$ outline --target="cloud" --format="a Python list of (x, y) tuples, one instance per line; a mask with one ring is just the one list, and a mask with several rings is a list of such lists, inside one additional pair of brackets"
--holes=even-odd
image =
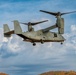
[(0, 44), (2, 42), (3, 34), (3, 30), (4, 29), (0, 28)]
[[(62, 61), (64, 61), (66, 59), (65, 55), (68, 56), (66, 55), (70, 52), (68, 51), (72, 52), (70, 51), (72, 50), (74, 54), (76, 51), (76, 46), (75, 48), (76, 43), (75, 38), (76, 38), (75, 34), (72, 33), (75, 32), (71, 30), (71, 33), (68, 33), (64, 34), (64, 36), (66, 39), (66, 40), (62, 46), (61, 47), (60, 43), (44, 43), (43, 45), (39, 44), (38, 43), (36, 47), (33, 47), (31, 43), (27, 43), (23, 41), (22, 40), (21, 38), (15, 35), (13, 35), (13, 37), (6, 42), (2, 42), (2, 45), (0, 49), (1, 53), (2, 53), (2, 57), (7, 57), (5, 58), (10, 57), (11, 57), (12, 61), (16, 60), (15, 61), (17, 62), (18, 60), (19, 62), (24, 64), (25, 63), (30, 63), (28, 64), (33, 63), (43, 63), (41, 60), (53, 59), (54, 58), (55, 59), (54, 62), (55, 60), (59, 62)], [(10, 56), (15, 56), (16, 54), (16, 57), (12, 57)], [(49, 63), (48, 61), (44, 63)], [(68, 57), (70, 55), (69, 53)], [(20, 60), (17, 59), (21, 58), (20, 59)], [(26, 59), (26, 61), (23, 60)], [(54, 48), (57, 47), (56, 49)], [(23, 61), (25, 62), (20, 62)], [(30, 61), (32, 62), (29, 62)]]
[(76, 25), (71, 25), (71, 30), (74, 32), (76, 32)]
[[(75, 58), (76, 54), (76, 46), (75, 48), (76, 43), (75, 38), (76, 40), (76, 35), (74, 34), (75, 30), (75, 28), (73, 31), (72, 27), (76, 28), (75, 27), (74, 24), (71, 28), (71, 32), (69, 33), (65, 33), (64, 36), (66, 39), (66, 40), (63, 45), (60, 45), (60, 43), (44, 43), (43, 45), (38, 43), (37, 44), (34, 48), (31, 43), (29, 43), (22, 41), (22, 40), (19, 36), (13, 35), (11, 36), (13, 37), (6, 42), (3, 41), (1, 46), (0, 49), (0, 54), (1, 52), (0, 59), (0, 66), (2, 67), (1, 71), (6, 71), (7, 73), (9, 69), (10, 73), (10, 75), (13, 71), (16, 75), (17, 73), (17, 71), (22, 72), (22, 70), (28, 71), (29, 72), (24, 73), (26, 72), (23, 71), (23, 74), (31, 75), (30, 74), (31, 71), (32, 75), (35, 75), (40, 73), (41, 72), (47, 71), (51, 69), (52, 70), (76, 70), (75, 66), (76, 67), (75, 61), (76, 62)], [(41, 68), (39, 69), (37, 71), (37, 68)], [(35, 70), (34, 68), (35, 65)]]

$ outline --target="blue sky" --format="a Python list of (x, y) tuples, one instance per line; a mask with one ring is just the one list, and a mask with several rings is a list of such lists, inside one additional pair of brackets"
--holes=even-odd
[[(63, 45), (60, 45), (60, 43), (46, 43), (42, 45), (38, 43), (36, 47), (33, 47), (31, 43), (29, 43), (22, 41), (22, 39), (16, 35), (12, 35), (12, 37), (7, 40), (7, 39), (3, 37), (3, 24), (7, 23), (12, 30), (13, 28), (13, 23), (11, 21), (15, 20), (19, 20), (21, 22), (27, 22), (31, 21), (32, 22), (44, 20), (48, 19), (49, 21), (45, 23), (38, 25), (34, 27), (36, 31), (37, 30), (43, 28), (45, 28), (53, 24), (55, 24), (56, 20), (56, 18), (54, 16), (40, 12), (39, 10), (44, 10), (58, 12), (56, 11), (64, 12), (75, 11), (76, 9), (76, 1), (74, 0), (40, 0), (11, 0), (5, 1), (7, 0), (3, 0), (1, 1), (0, 2), (0, 72), (5, 72), (11, 75), (35, 75), (39, 74), (43, 72), (55, 70), (75, 70), (76, 72), (76, 13), (74, 13), (62, 16), (64, 19), (65, 17), (65, 34), (62, 36), (64, 36), (66, 40)], [(25, 31), (27, 30), (27, 26), (25, 26), (21, 25), (21, 26), (24, 32)]]

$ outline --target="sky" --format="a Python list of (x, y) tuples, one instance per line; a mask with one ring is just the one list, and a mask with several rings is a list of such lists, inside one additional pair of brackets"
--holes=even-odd
[[(72, 70), (76, 71), (76, 13), (68, 14), (61, 17), (65, 18), (65, 32), (63, 36), (64, 36), (66, 40), (65, 41), (63, 45), (62, 45), (59, 43), (55, 43), (49, 42), (51, 43), (46, 43), (42, 44), (38, 43), (37, 44), (35, 47), (30, 43), (22, 41), (22, 40), (23, 39), (18, 36), (13, 34), (9, 39), (8, 37), (8, 39), (3, 36), (3, 24), (8, 24), (11, 30), (12, 28), (13, 30), (13, 22), (10, 21), (17, 20), (20, 22), (33, 22), (45, 20), (49, 20), (48, 22), (34, 26), (35, 30), (43, 29), (52, 25), (55, 24), (56, 20), (56, 18), (54, 16), (40, 12), (39, 10), (43, 10), (56, 12), (60, 11), (61, 12), (66, 12), (75, 11), (76, 9), (76, 0), (11, 0), (5, 1), (7, 0), (1, 0), (0, 3), (0, 72), (4, 72), (10, 75), (37, 75), (44, 72), (50, 71), (54, 71), (67, 70), (67, 71)], [(23, 31), (27, 31), (27, 26), (21, 25)], [(53, 30), (56, 31), (58, 30)]]

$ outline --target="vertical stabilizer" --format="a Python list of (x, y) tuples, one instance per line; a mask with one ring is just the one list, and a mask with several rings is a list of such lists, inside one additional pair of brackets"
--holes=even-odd
[(7, 24), (5, 24), (3, 25), (4, 33), (11, 31), (10, 30)]
[(17, 34), (22, 34), (22, 30), (18, 21), (19, 20), (14, 20), (14, 33)]
[(11, 35), (7, 33), (11, 31), (10, 30), (7, 24), (5, 24), (3, 25), (4, 33), (4, 37), (10, 37)]
[(3, 25), (4, 33), (4, 37), (10, 37), (12, 33), (13, 35), (14, 31), (13, 29), (11, 32), (7, 24), (5, 24)]

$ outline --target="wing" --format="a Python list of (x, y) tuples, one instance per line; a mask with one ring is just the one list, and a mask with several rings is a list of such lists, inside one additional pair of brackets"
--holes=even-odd
[(58, 25), (54, 25), (49, 27), (48, 27), (44, 29), (41, 30), (44, 32), (48, 32), (48, 31), (53, 29), (58, 27), (56, 26)]

